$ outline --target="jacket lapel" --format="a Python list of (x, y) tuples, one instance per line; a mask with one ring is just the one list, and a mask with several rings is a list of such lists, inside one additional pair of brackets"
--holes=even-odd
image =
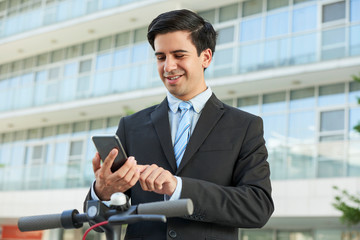
[(213, 93), (212, 95), (206, 104), (203, 109), (200, 117), (197, 123), (193, 133), (190, 138), (189, 142), (187, 146), (179, 167), (176, 172), (177, 175), (191, 158), (199, 148), (223, 114), (224, 112), (223, 104), (220, 100), (219, 101)]
[(166, 98), (165, 98), (162, 103), (159, 104), (151, 114), (151, 119), (155, 129), (165, 155), (174, 173), (176, 170), (176, 164), (173, 147), (172, 144), (170, 128), (168, 113), (168, 103)]

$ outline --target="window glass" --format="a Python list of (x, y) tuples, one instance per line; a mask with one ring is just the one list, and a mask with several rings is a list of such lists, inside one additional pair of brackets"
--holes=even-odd
[(52, 63), (60, 61), (64, 59), (64, 50), (62, 49), (54, 51), (51, 54), (51, 61)]
[(341, 230), (327, 229), (317, 229), (319, 230), (315, 230), (315, 239), (318, 240), (336, 240), (341, 239), (342, 235), (342, 231)]
[(348, 147), (348, 176), (355, 176), (359, 177), (360, 175), (360, 157), (359, 159), (360, 154), (360, 150), (359, 145), (360, 147), (360, 141), (358, 140), (356, 141), (352, 140), (354, 141), (350, 141)]
[(121, 48), (123, 49), (116, 50), (114, 53), (114, 61), (113, 65), (116, 66), (122, 66), (128, 64), (130, 61), (130, 49), (128, 48)]
[(259, 97), (257, 96), (251, 96), (247, 97), (239, 98), (237, 101), (237, 105), (241, 110), (246, 111), (253, 114), (258, 115), (259, 113)]
[(345, 84), (341, 83), (337, 84), (333, 84), (331, 85), (321, 86), (319, 88), (319, 93), (318, 104), (319, 106), (323, 106), (336, 105), (345, 103)]
[(233, 63), (233, 48), (229, 48), (227, 49), (222, 49), (217, 51), (215, 56), (214, 57), (214, 64), (215, 66), (219, 66), (228, 65)]
[(313, 240), (312, 234), (311, 231), (278, 231), (278, 240), (290, 240), (288, 239), (295, 240)]
[(89, 60), (85, 60), (80, 62), (80, 64), (79, 73), (83, 73), (91, 71), (91, 67), (92, 61), (90, 58)]
[(311, 143), (315, 141), (315, 112), (313, 111), (307, 111), (305, 112), (296, 112), (290, 113), (289, 118), (289, 125), (288, 130), (289, 140), (290, 142), (299, 143)]
[(45, 54), (38, 55), (37, 58), (37, 66), (41, 66), (47, 64), (49, 61), (49, 54), (47, 53), (43, 53)]
[(272, 230), (243, 230), (241, 236), (242, 234), (242, 240), (273, 240), (273, 236), (274, 234)]
[(108, 71), (104, 72), (100, 72), (96, 74), (95, 73), (93, 85), (92, 90), (93, 88), (93, 94), (96, 96), (104, 95), (108, 93), (109, 93), (110, 90), (109, 90), (111, 79), (111, 75), (112, 75), (111, 71)]
[(312, 6), (308, 6), (301, 8), (294, 9), (293, 14), (292, 31), (294, 32), (298, 32), (308, 30), (316, 29), (317, 25), (317, 6), (315, 5), (310, 5)]
[(97, 56), (96, 63), (96, 69), (98, 70), (107, 69), (111, 67), (112, 67), (112, 54), (110, 53), (105, 53)]
[(360, 19), (359, 8), (360, 10), (360, 0), (351, 0), (350, 3), (350, 21), (359, 21)]
[(119, 119), (122, 117), (118, 116), (114, 116), (116, 117), (111, 117), (107, 119), (107, 127), (109, 128), (113, 127), (117, 127), (119, 123)]
[(290, 43), (289, 42), (289, 38), (280, 38), (282, 39), (278, 39), (265, 42), (264, 55), (264, 63), (263, 67), (265, 68), (279, 66), (288, 65), (289, 63), (289, 58), (290, 54), (289, 51), (289, 47)]
[(261, 39), (262, 34), (262, 18), (256, 18), (247, 20), (241, 22), (240, 34), (240, 38), (239, 39), (244, 42), (245, 41), (249, 41)]
[(238, 4), (233, 4), (228, 6), (222, 7), (219, 10), (219, 22), (223, 22), (231, 20), (236, 19), (238, 15)]
[(296, 4), (310, 1), (316, 1), (314, 0), (293, 0), (294, 4)]
[(82, 46), (82, 56), (93, 53), (95, 50), (95, 41), (91, 41), (89, 42), (83, 43)]
[(344, 139), (343, 135), (336, 135), (334, 136), (328, 136), (320, 138), (320, 142), (318, 147), (319, 151), (318, 164), (318, 178), (335, 177), (340, 177), (345, 176), (344, 165)]
[(80, 56), (80, 47), (79, 45), (75, 45), (75, 46), (68, 47), (66, 50), (66, 58), (69, 59), (74, 58)]
[(268, 15), (266, 18), (266, 37), (270, 37), (277, 36), (288, 33), (288, 25), (289, 21), (288, 16), (288, 12), (286, 11), (287, 12), (275, 13), (277, 14)]
[(334, 29), (325, 31), (322, 32), (322, 46), (327, 46), (335, 44), (344, 43), (345, 39), (345, 28), (336, 28), (338, 29)]
[(289, 1), (287, 0), (267, 0), (267, 9), (268, 11), (274, 9), (282, 7), (287, 6), (289, 5)]
[(213, 24), (215, 23), (215, 9), (211, 9), (211, 10), (199, 12), (199, 15), (203, 17), (204, 19)]
[(290, 109), (312, 108), (315, 106), (315, 89), (313, 87), (309, 88), (296, 90), (292, 90), (290, 93)]
[(359, 97), (360, 99), (360, 82), (354, 81), (349, 83), (349, 100), (347, 100), (351, 103), (360, 103), (358, 99)]
[(322, 132), (331, 131), (335, 131), (342, 130), (345, 128), (344, 111), (345, 110), (333, 110), (335, 111), (331, 111), (321, 112), (320, 121), (320, 131)]
[(146, 41), (147, 39), (147, 29), (145, 26), (144, 28), (136, 29), (134, 32), (134, 43), (143, 42), (141, 41)]
[(314, 159), (315, 148), (314, 144), (290, 144), (288, 153), (286, 157), (287, 161), (287, 179), (313, 178), (317, 175), (314, 170)]
[[(35, 59), (36, 61), (35, 57), (28, 57), (30, 58), (26, 58), (24, 61), (24, 69), (29, 69), (34, 67), (35, 65)], [(1, 76), (1, 72), (0, 70), (0, 74)], [(0, 67), (1, 69), (1, 65)]]
[(70, 147), (70, 156), (82, 155), (82, 151), (83, 141), (79, 140), (81, 141), (72, 141)]
[(116, 38), (115, 47), (119, 47), (127, 45), (130, 43), (130, 32), (126, 32), (118, 34), (117, 33)]
[(222, 44), (232, 42), (234, 41), (234, 27), (226, 27), (228, 28), (223, 28), (218, 30), (218, 38), (217, 42), (218, 44)]
[(341, 19), (344, 19), (345, 17), (345, 1), (341, 1), (343, 2), (338, 2), (330, 4), (324, 5), (323, 7), (323, 11), (322, 22), (324, 23)]
[[(304, 35), (293, 37), (292, 42), (292, 46), (291, 51), (292, 55), (291, 62), (293, 64), (301, 64), (313, 62), (316, 60), (317, 41), (317, 37), (315, 33), (312, 34)], [(301, 46), (303, 47), (298, 47)]]
[(360, 55), (360, 37), (359, 39), (360, 33), (360, 25), (350, 26), (350, 55), (352, 56), (356, 55)]
[(349, 135), (350, 139), (360, 139), (360, 133), (359, 131), (354, 129), (355, 126), (360, 126), (360, 108), (352, 108), (354, 109), (350, 109), (349, 114)]
[(72, 131), (73, 133), (84, 132), (86, 129), (86, 123), (84, 120), (83, 122), (79, 122), (73, 123), (73, 127)]
[(258, 69), (258, 66), (261, 61), (261, 54), (263, 50), (263, 45), (261, 44), (250, 44), (252, 45), (247, 45), (240, 47), (239, 52), (240, 50), (240, 62), (239, 71), (242, 73), (247, 72), (254, 71)]
[(64, 70), (64, 76), (72, 76), (76, 75), (78, 71), (77, 66), (77, 62), (72, 62), (74, 63), (69, 63), (65, 65)]
[(140, 44), (134, 45), (134, 47), (132, 49), (132, 61), (133, 63), (146, 61), (148, 58), (148, 43), (142, 43)]
[(102, 129), (104, 127), (103, 124), (103, 119), (97, 119), (95, 120), (91, 120), (90, 123), (90, 130)]
[(250, 0), (248, 1), (244, 1), (242, 7), (242, 16), (244, 17), (259, 13), (261, 13), (263, 8), (263, 1), (261, 0)]
[(264, 113), (273, 112), (284, 111), (286, 108), (286, 93), (284, 92), (276, 92), (278, 93), (265, 94), (263, 97), (263, 107), (262, 109)]
[(110, 35), (109, 37), (101, 38), (98, 42), (99, 46), (98, 47), (98, 51), (101, 51), (110, 49), (112, 44), (112, 38)]

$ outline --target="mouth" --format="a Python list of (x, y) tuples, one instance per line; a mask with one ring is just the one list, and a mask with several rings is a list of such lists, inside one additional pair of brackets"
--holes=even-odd
[(165, 77), (165, 78), (169, 84), (176, 84), (180, 79), (183, 75), (179, 75), (175, 76), (169, 76)]

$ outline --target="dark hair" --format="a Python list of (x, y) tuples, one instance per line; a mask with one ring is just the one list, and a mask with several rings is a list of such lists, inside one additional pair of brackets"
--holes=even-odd
[(181, 10), (177, 10), (166, 12), (161, 14), (153, 20), (150, 24), (148, 28), (148, 32), (147, 37), (150, 44), (154, 50), (154, 41), (157, 34), (163, 34), (171, 32), (180, 31), (188, 31), (191, 35), (191, 39), (197, 50), (199, 56), (206, 49), (210, 48), (214, 55), (216, 42), (217, 34), (212, 25), (197, 14), (189, 10), (183, 9)]

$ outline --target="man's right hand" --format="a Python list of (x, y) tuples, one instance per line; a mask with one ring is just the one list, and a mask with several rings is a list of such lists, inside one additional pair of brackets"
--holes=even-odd
[(94, 189), (96, 194), (100, 200), (110, 200), (111, 195), (116, 192), (124, 192), (134, 186), (139, 179), (143, 166), (138, 166), (136, 161), (134, 157), (129, 157), (122, 167), (112, 174), (111, 170), (110, 170), (114, 160), (118, 153), (118, 149), (113, 149), (101, 165), (100, 155), (96, 153), (92, 161), (93, 166), (93, 170), (95, 175), (96, 180)]

